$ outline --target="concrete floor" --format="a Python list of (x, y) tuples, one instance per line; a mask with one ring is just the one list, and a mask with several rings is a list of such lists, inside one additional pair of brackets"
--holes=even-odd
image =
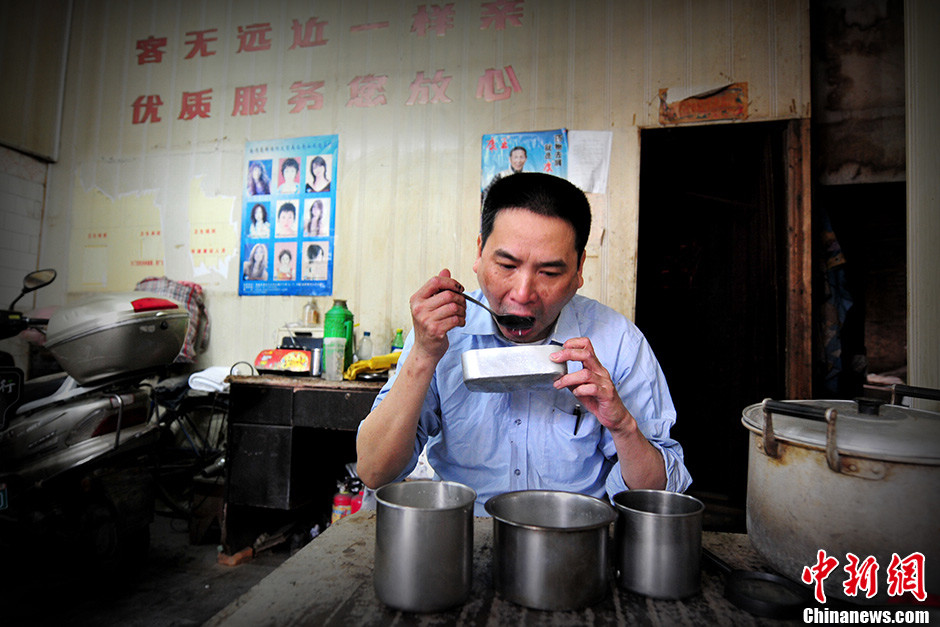
[(217, 563), (218, 549), (216, 544), (190, 545), (186, 522), (158, 514), (151, 525), (151, 540), (148, 558), (140, 571), (117, 587), (108, 588), (95, 582), (64, 580), (51, 568), (48, 577), (17, 583), (0, 593), (0, 624), (6, 627), (43, 625), (147, 627), (189, 626), (202, 624), (270, 573), (290, 556), (286, 548), (266, 551), (237, 566), (225, 566)]

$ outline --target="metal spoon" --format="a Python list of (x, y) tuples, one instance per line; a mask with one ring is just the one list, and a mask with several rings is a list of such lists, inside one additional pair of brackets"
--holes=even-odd
[(478, 300), (462, 292), (456, 290), (445, 288), (447, 290), (463, 296), (464, 298), (488, 311), (498, 324), (508, 329), (519, 330), (528, 329), (534, 327), (535, 318), (531, 316), (520, 316), (512, 314), (498, 314)]

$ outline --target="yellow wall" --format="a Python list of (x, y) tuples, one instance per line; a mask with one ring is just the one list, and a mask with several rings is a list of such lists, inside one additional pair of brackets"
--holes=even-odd
[[(228, 365), (272, 346), (275, 328), (299, 318), (304, 297), (238, 297), (239, 225), (246, 141), (337, 134), (339, 139), (334, 296), (346, 298), (363, 330), (372, 330), (377, 351), (388, 344), (395, 326), (409, 328), (408, 295), (444, 266), (471, 288), (479, 201), (481, 135), (564, 128), (612, 131), (611, 172), (607, 194), (592, 196), (596, 228), (582, 292), (633, 316), (636, 267), (640, 128), (659, 126), (659, 90), (691, 93), (734, 82), (747, 82), (749, 121), (809, 117), (809, 0), (529, 0), (512, 3), (521, 10), (521, 25), (480, 28), (485, 2), (454, 1), (453, 26), (442, 35), (411, 33), (415, 13), (430, 5), (417, 0), (240, 2), (145, 0), (77, 0), (73, 9), (60, 159), (50, 170), (40, 265), (59, 267), (63, 277), (42, 296), (49, 302), (87, 291), (130, 289), (139, 278), (155, 274), (199, 282), (207, 288), (213, 331), (205, 365)], [(486, 70), (512, 67), (522, 91), (491, 103), (477, 96), (478, 80)], [(446, 92), (450, 103), (405, 105), (418, 71), (430, 77), (439, 69), (450, 79)], [(368, 74), (386, 76), (386, 104), (364, 108), (348, 106), (351, 80)], [(290, 113), (291, 83), (322, 80), (323, 109)], [(236, 87), (267, 85), (265, 113), (251, 116), (232, 116)], [(325, 45), (291, 50), (293, 19), (302, 24), (315, 17), (324, 22)], [(209, 119), (179, 120), (182, 93), (213, 89)], [(238, 53), (238, 28), (269, 22), (270, 50)], [(148, 94), (161, 96), (160, 122), (133, 124), (133, 101)], [(187, 59), (189, 32), (214, 28), (213, 57)], [(138, 64), (137, 42), (152, 37), (168, 39), (161, 63)], [(386, 22), (388, 27), (360, 30), (356, 26)], [(330, 306), (331, 298), (321, 297), (321, 312)]]

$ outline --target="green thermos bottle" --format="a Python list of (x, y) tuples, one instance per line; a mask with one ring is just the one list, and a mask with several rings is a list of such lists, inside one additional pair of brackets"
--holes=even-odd
[(346, 339), (343, 370), (347, 369), (353, 362), (354, 346), (353, 325), (353, 313), (347, 308), (345, 299), (334, 299), (334, 303), (331, 309), (324, 315), (324, 337), (342, 337)]

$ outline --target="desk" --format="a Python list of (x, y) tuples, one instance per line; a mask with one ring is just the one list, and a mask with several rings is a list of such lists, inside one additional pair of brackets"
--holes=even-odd
[(264, 375), (260, 376), (230, 376), (226, 380), (230, 385), (230, 410), (228, 426), (225, 503), (222, 544), (228, 553), (236, 552), (250, 545), (261, 531), (269, 533), (297, 518), (303, 518), (312, 526), (318, 520), (329, 519), (332, 496), (336, 489), (336, 483), (346, 477), (345, 464), (356, 461), (355, 438), (359, 423), (368, 413), (381, 386), (380, 382), (328, 381), (319, 378)]
[[(409, 614), (389, 609), (376, 598), (372, 582), (375, 530), (375, 511), (362, 511), (338, 521), (255, 586), (208, 621), (205, 627), (273, 625), (440, 625), (620, 625), (642, 624), (670, 627), (677, 625), (778, 625), (803, 623), (757, 618), (737, 608), (723, 597), (723, 580), (708, 570), (702, 572), (702, 593), (680, 601), (653, 600), (620, 590), (612, 580), (609, 595), (599, 604), (579, 611), (555, 612), (531, 610), (501, 599), (493, 589), (491, 566), (493, 521), (489, 518), (475, 518), (474, 523), (473, 583), (470, 598), (463, 606), (450, 611), (433, 614)], [(735, 568), (767, 569), (744, 534), (704, 532), (703, 543)]]

